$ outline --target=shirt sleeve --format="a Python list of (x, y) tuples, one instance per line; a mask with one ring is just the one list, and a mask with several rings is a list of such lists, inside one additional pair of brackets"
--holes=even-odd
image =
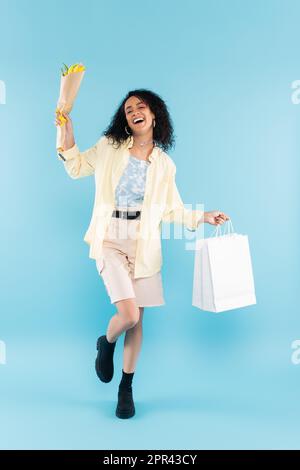
[(168, 181), (167, 196), (167, 203), (162, 215), (162, 221), (164, 222), (177, 223), (184, 224), (189, 230), (194, 231), (196, 230), (199, 224), (203, 222), (204, 211), (200, 210), (196, 210), (186, 209), (182, 200), (176, 184), (175, 173), (176, 175), (176, 168), (175, 163), (170, 173)]
[(104, 140), (103, 135), (94, 146), (82, 152), (81, 153), (76, 143), (70, 149), (62, 151), (62, 150), (57, 151), (57, 155), (60, 160), (62, 160), (66, 171), (72, 179), (76, 179), (80, 178), (94, 174), (95, 170), (96, 162), (100, 152), (101, 145)]

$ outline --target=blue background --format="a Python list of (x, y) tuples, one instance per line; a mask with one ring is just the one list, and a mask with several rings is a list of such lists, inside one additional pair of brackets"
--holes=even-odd
[[(300, 338), (299, 291), (299, 133), (299, 106), (291, 101), (293, 81), (299, 79), (300, 5), (297, 1), (258, 0), (202, 1), (53, 1), (1, 1), (0, 56), (0, 79), (6, 83), (6, 105), (0, 105), (1, 133), (1, 304), (0, 339), (7, 344), (7, 364), (0, 366), (1, 400), (0, 448), (7, 449), (225, 449), (299, 448), (299, 400), (300, 366), (291, 362), (291, 341)], [(114, 414), (122, 365), (123, 334), (117, 341), (114, 378), (108, 385), (99, 381), (94, 371), (96, 337), (105, 332), (110, 317), (115, 313), (83, 238), (91, 216), (94, 193), (94, 177), (72, 180), (66, 173), (55, 152), (56, 127), (53, 123), (62, 62), (69, 64), (81, 61), (88, 67), (72, 114), (78, 146), (83, 150), (93, 145), (109, 122), (118, 104), (129, 90), (143, 86), (160, 94), (168, 105), (175, 127), (176, 147), (170, 154), (177, 166), (177, 184), (186, 204), (204, 203), (206, 210), (220, 209), (231, 216), (235, 230), (249, 237), (258, 304), (216, 315), (192, 307), (193, 252), (185, 249), (185, 240), (163, 240), (165, 306), (145, 309), (143, 343), (133, 383), (137, 415), (129, 420), (119, 420)], [(214, 227), (205, 225), (205, 237), (211, 234)]]

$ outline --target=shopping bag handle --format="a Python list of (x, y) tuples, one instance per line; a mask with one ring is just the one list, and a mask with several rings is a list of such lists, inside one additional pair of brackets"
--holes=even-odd
[[(211, 235), (210, 238), (214, 236), (220, 236), (225, 235), (225, 229), (223, 234), (222, 235), (221, 225), (219, 224), (218, 223), (214, 231)], [(228, 222), (227, 226), (226, 224), (227, 230), (227, 231), (226, 235), (233, 234), (235, 231), (231, 220), (230, 218), (224, 223)]]

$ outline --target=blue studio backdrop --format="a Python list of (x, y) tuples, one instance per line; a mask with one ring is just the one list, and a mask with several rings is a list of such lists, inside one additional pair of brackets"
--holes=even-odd
[[(298, 186), (300, 139), (299, 128), (300, 32), (299, 25), (300, 5), (298, 1), (263, 0), (157, 1), (88, 0), (84, 2), (0, 0), (0, 112), (1, 194), (0, 439), (0, 449), (299, 449), (299, 406), (300, 360), (296, 350), (300, 337), (299, 292), (299, 191)], [(175, 126), (176, 146), (170, 153), (177, 166), (177, 182), (184, 204), (203, 203), (206, 211), (218, 209), (230, 215), (236, 232), (248, 234), (258, 304), (217, 314), (201, 311), (192, 305), (192, 291), (194, 254), (182, 239), (163, 240), (163, 278), (166, 306), (145, 309), (142, 347), (134, 378), (134, 394), (137, 412), (132, 420), (118, 420), (114, 413), (122, 365), (123, 336), (117, 341), (114, 378), (110, 384), (99, 382), (94, 370), (97, 337), (104, 332), (114, 311), (83, 238), (91, 217), (94, 194), (94, 177), (71, 180), (55, 153), (56, 131), (54, 120), (62, 63), (72, 64), (81, 61), (86, 65), (86, 73), (72, 113), (76, 141), (82, 151), (95, 144), (126, 92), (136, 88), (149, 88), (165, 99)], [(215, 228), (205, 223), (205, 236), (210, 236)]]

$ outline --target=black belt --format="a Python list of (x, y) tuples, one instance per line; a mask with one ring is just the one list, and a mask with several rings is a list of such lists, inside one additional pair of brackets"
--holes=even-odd
[(126, 211), (114, 210), (112, 214), (113, 217), (129, 219), (135, 219), (140, 215), (141, 211)]

